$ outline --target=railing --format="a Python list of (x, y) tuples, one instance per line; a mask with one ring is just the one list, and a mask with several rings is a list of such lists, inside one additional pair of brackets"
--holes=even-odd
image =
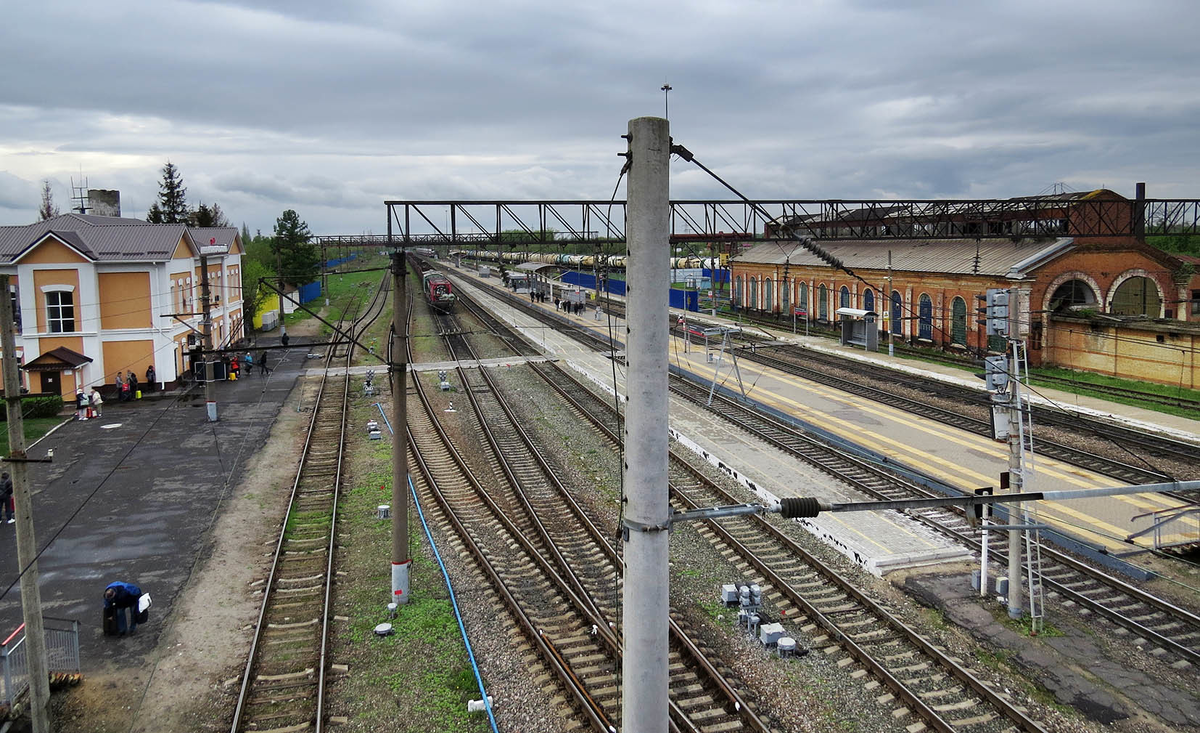
[[(1132, 520), (1148, 517), (1152, 518), (1151, 526), (1126, 536), (1127, 541), (1149, 534), (1153, 534), (1153, 548), (1157, 550), (1168, 547), (1183, 546), (1193, 544), (1200, 544), (1200, 507), (1192, 506), (1168, 508), (1137, 515)], [(1195, 524), (1195, 537), (1187, 534), (1188, 527), (1185, 525), (1176, 532), (1177, 537), (1169, 542), (1164, 542), (1164, 531), (1170, 524), (1183, 524), (1189, 517)]]
[[(0, 644), (0, 666), (3, 686), (0, 690), (0, 706), (7, 710), (12, 710), (14, 702), (29, 689), (28, 662), (25, 643), (25, 625), (23, 623)], [(47, 660), (49, 674), (78, 674), (80, 670), (79, 653), (79, 621), (44, 617)]]

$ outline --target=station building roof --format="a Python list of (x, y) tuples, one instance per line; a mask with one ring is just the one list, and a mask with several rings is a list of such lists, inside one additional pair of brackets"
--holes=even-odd
[[(1037, 267), (1070, 251), (1075, 246), (1072, 238), (1050, 239), (942, 239), (822, 241), (818, 243), (821, 248), (853, 270), (887, 270), (890, 251), (893, 270), (899, 271), (1006, 277), (1021, 277)], [(798, 242), (781, 240), (760, 243), (731, 259), (734, 264), (751, 264), (828, 267), (826, 263)]]
[(137, 219), (68, 213), (33, 224), (21, 226), (0, 226), (0, 263), (14, 263), (50, 235), (78, 251), (81, 256), (93, 261), (161, 261), (171, 259), (182, 240), (196, 251), (196, 246), (215, 240), (215, 244), (225, 246), (228, 252), (238, 252), (234, 244), (239, 231), (235, 228), (190, 228), (183, 224), (153, 224)]

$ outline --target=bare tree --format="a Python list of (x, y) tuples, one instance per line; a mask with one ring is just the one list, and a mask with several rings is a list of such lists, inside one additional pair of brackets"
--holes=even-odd
[(41, 204), (39, 210), (39, 220), (44, 221), (59, 215), (61, 210), (54, 204), (51, 185), (48, 179), (44, 179), (41, 194)]

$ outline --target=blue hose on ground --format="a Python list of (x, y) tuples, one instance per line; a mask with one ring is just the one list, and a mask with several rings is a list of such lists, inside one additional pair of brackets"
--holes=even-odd
[[(497, 725), (493, 714), (492, 707), (479, 671), (465, 628), (449, 576), (437, 547), (433, 539), (410, 478), (408, 482), (410, 491), (428, 540), (441, 569), (454, 611), (455, 616), (464, 642), (493, 733), (498, 733)], [(394, 433), (386, 414), (383, 410), (380, 403), (375, 403), (381, 414), (390, 433)]]

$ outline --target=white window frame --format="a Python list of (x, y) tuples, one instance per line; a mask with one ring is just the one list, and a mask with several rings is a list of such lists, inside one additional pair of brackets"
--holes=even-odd
[[(75, 333), (78, 319), (76, 312), (77, 306), (74, 302), (74, 295), (75, 287), (71, 285), (49, 285), (40, 287), (45, 297), (46, 320), (46, 333)], [(72, 301), (70, 305), (71, 312), (70, 320), (72, 328), (68, 329), (61, 328), (65, 319), (62, 315), (62, 309), (61, 298), (63, 293), (70, 295)], [(59, 302), (52, 306), (50, 299), (51, 295), (56, 295)], [(51, 307), (58, 309), (59, 316), (55, 317), (51, 315)], [(55, 331), (54, 324), (59, 324), (59, 329)]]

